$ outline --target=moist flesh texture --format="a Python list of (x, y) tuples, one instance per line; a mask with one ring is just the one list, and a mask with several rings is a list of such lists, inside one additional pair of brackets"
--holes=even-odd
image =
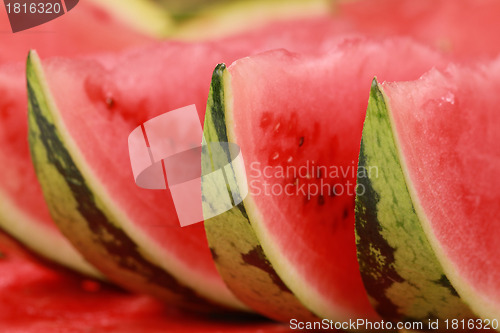
[(338, 18), (338, 30), (349, 31), (354, 31), (374, 37), (393, 35), (411, 37), (418, 41), (433, 47), (458, 59), (466, 61), (477, 58), (495, 58), (499, 51), (500, 36), (494, 32), (500, 28), (496, 13), (500, 10), (500, 2), (493, 0), (469, 0), (461, 1), (459, 6), (454, 0), (426, 0), (420, 1), (402, 0), (386, 0), (374, 1), (366, 0), (364, 1), (348, 1), (339, 3), (335, 12)]
[(329, 53), (321, 57), (302, 56), (282, 51), (239, 60), (229, 67), (232, 104), (226, 114), (226, 118), (230, 140), (241, 146), (250, 193), (245, 202), (245, 207), (265, 253), (285, 284), (316, 314), (333, 319), (376, 317), (368, 301), (359, 273), (354, 240), (354, 196), (361, 131), (367, 104), (366, 93), (375, 74), (383, 80), (416, 78), (441, 60), (438, 55), (406, 40), (390, 40), (382, 43), (354, 40), (347, 40)]
[(452, 66), (443, 72), (431, 71), (418, 81), (407, 83), (390, 83), (382, 86), (387, 98), (395, 135), (401, 154), (402, 163), (416, 209), (429, 238), (448, 277), (464, 300), (469, 303), (474, 311), (484, 317), (498, 317), (500, 306), (500, 291), (499, 248), (495, 245), (500, 234), (498, 223), (500, 196), (497, 191), (500, 181), (494, 176), (500, 165), (500, 156), (497, 147), (500, 136), (498, 129), (500, 125), (497, 107), (500, 100), (498, 96), (500, 61), (473, 68), (464, 68)]

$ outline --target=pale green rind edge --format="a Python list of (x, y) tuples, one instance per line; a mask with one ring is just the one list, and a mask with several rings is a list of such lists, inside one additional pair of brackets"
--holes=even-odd
[(384, 318), (392, 320), (425, 321), (429, 318), (434, 319), (463, 319), (476, 318), (466, 304), (462, 301), (449, 281), (424, 231), (409, 191), (401, 162), (400, 153), (397, 147), (386, 99), (375, 79), (371, 91), (361, 144), (359, 166), (365, 170), (377, 170), (358, 175), (358, 182), (367, 192), (356, 197), (356, 237), (360, 267), (364, 283), (376, 309)]
[[(240, 204), (229, 211), (205, 221), (205, 228), (210, 248), (219, 272), (228, 286), (239, 299), (257, 312), (275, 320), (286, 322), (293, 318), (306, 321), (319, 320), (316, 316), (307, 310), (283, 282), (273, 268), (266, 256), (247, 216), (244, 204)], [(219, 65), (214, 71), (205, 118), (204, 137), (207, 142), (229, 142), (226, 132), (225, 115), (228, 111), (227, 106), (231, 101), (231, 76), (224, 65)], [(231, 169), (232, 174), (227, 174), (227, 180), (231, 183), (237, 183), (237, 170)], [(207, 195), (211, 188), (208, 184), (202, 183), (203, 194)], [(202, 165), (204, 175), (208, 166)]]
[[(182, 307), (202, 311), (220, 311), (220, 306), (209, 301), (187, 286), (157, 264), (150, 254), (151, 250), (138, 246), (121, 227), (124, 219), (105, 198), (101, 197), (98, 185), (88, 181), (90, 177), (82, 175), (88, 173), (79, 157), (70, 153), (76, 151), (75, 145), (67, 133), (59, 118), (57, 108), (48, 89), (42, 65), (36, 52), (32, 51), (28, 57), (27, 70), (29, 105), (28, 119), (29, 123), (29, 139), (31, 154), (37, 175), (52, 217), (63, 233), (83, 255), (90, 262), (112, 281), (132, 291), (144, 292)], [(43, 131), (39, 130), (41, 126), (45, 127)], [(77, 192), (79, 198), (74, 197)], [(92, 215), (89, 220), (88, 214)]]
[(57, 235), (58, 231), (53, 230), (37, 221), (16, 207), (14, 203), (10, 201), (9, 197), (0, 191), (0, 226), (3, 230), (37, 254), (47, 259), (85, 275), (102, 280), (106, 279), (99, 271), (86, 261), (83, 257), (71, 244), (63, 235)]

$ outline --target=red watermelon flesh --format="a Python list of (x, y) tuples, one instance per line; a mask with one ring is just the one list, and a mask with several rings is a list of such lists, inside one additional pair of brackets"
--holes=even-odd
[(495, 175), (500, 166), (500, 153), (497, 145), (500, 140), (500, 118), (498, 114), (500, 79), (500, 59), (488, 65), (479, 65), (474, 68), (449, 67), (446, 71), (432, 71), (417, 81), (405, 83), (387, 83), (382, 85), (382, 91), (387, 97), (387, 103), (406, 176), (412, 198), (423, 227), (447, 276), (459, 294), (477, 314), (485, 318), (500, 318), (500, 249), (497, 244), (500, 237), (500, 196), (497, 190), (500, 186), (500, 181)]
[(407, 40), (390, 40), (378, 43), (367, 40), (351, 40), (341, 44), (327, 56), (315, 58), (284, 52), (272, 52), (239, 60), (228, 68), (230, 75), (230, 101), (225, 115), (229, 141), (239, 144), (243, 155), (250, 192), (245, 202), (245, 208), (269, 261), (285, 283), (299, 299), (318, 315), (335, 320), (366, 318), (374, 314), (366, 296), (359, 272), (354, 239), (354, 199), (360, 138), (367, 102), (366, 94), (375, 75), (383, 79), (407, 79), (416, 78), (434, 65), (443, 64), (440, 56), (426, 48), (414, 44)]
[(447, 0), (425, 0), (421, 1), (405, 0), (363, 0), (361, 1), (347, 1), (340, 3), (337, 9), (337, 14), (345, 29), (349, 31), (353, 30), (371, 36), (403, 35), (412, 37), (418, 40), (455, 56), (460, 59), (472, 59), (476, 57), (495, 57), (500, 51), (500, 36), (497, 32), (500, 28), (498, 17), (500, 10), (500, 2), (493, 0), (465, 0), (461, 1)]
[(202, 333), (229, 332), (250, 333), (254, 332), (271, 333), (289, 331), (286, 327), (277, 324), (247, 319), (225, 321), (221, 319), (191, 315), (165, 306), (145, 296), (134, 295), (95, 281), (83, 279), (69, 272), (51, 268), (36, 259), (17, 243), (4, 234), (0, 232), (0, 331), (5, 332), (116, 332), (198, 332)]

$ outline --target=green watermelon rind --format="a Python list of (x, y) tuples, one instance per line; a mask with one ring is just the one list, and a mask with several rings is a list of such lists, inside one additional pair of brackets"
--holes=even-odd
[[(92, 172), (64, 125), (47, 83), (42, 64), (36, 52), (31, 51), (27, 63), (27, 74), (29, 105), (28, 117), (30, 150), (36, 173), (40, 183), (52, 217), (63, 233), (83, 255), (90, 262), (112, 281), (132, 291), (144, 292), (179, 306), (200, 311), (218, 311), (228, 308), (245, 309), (239, 302), (224, 298), (219, 291), (210, 290), (203, 294), (198, 287), (203, 285), (203, 277), (195, 276), (184, 267), (187, 263), (179, 263), (164, 256), (160, 260), (157, 245), (140, 238), (146, 236), (133, 225), (121, 210), (115, 206), (111, 198)], [(137, 244), (148, 244), (147, 248)]]
[(411, 191), (395, 133), (386, 97), (383, 93), (383, 87), (374, 79), (371, 90), (363, 132), (360, 151), (359, 166), (367, 170), (375, 167), (377, 172), (358, 175), (358, 182), (367, 192), (356, 197), (356, 237), (358, 257), (363, 281), (374, 306), (381, 316), (391, 321), (420, 321), (427, 322), (427, 319), (467, 319), (476, 317), (457, 292), (439, 258), (443, 258), (429, 239), (429, 234), (420, 216), (418, 206)]
[[(222, 214), (206, 220), (205, 225), (208, 240), (217, 269), (232, 292), (242, 301), (257, 312), (279, 321), (288, 321), (293, 318), (310, 321), (319, 319), (305, 308), (280, 278), (269, 261), (253, 229), (245, 207), (247, 199), (242, 203)], [(208, 142), (230, 142), (225, 122), (231, 98), (230, 85), (230, 75), (224, 64), (220, 64), (214, 71), (206, 110), (204, 130), (204, 139)], [(237, 175), (238, 171), (232, 168), (232, 174), (226, 173), (227, 181), (235, 184), (242, 177)], [(206, 196), (209, 190), (215, 188), (202, 181), (202, 193)], [(208, 166), (202, 166), (204, 175)]]
[(178, 17), (176, 26), (172, 31), (171, 37), (176, 39), (191, 40), (200, 40), (227, 37), (253, 29), (257, 26), (261, 26), (273, 22), (320, 16), (334, 12), (334, 7), (331, 1), (327, 0), (311, 0), (307, 1), (297, 0), (255, 0), (251, 1), (239, 0), (237, 1), (226, 1), (212, 5), (207, 6), (196, 12)]

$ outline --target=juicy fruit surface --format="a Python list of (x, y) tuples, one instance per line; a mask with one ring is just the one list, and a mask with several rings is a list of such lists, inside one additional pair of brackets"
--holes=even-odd
[(37, 332), (46, 331), (68, 331), (77, 332), (100, 331), (125, 332), (198, 332), (287, 332), (287, 328), (276, 324), (240, 319), (229, 323), (216, 318), (194, 316), (171, 309), (145, 296), (132, 295), (113, 287), (90, 280), (86, 280), (69, 272), (54, 269), (39, 261), (19, 245), (0, 232), (0, 270), (1, 274), (0, 285), (0, 330), (7, 331)]
[[(498, 130), (500, 123), (497, 114), (500, 62), (496, 61), (488, 66), (478, 66), (472, 70), (452, 66), (445, 72), (432, 71), (418, 81), (410, 83), (384, 84), (383, 91), (387, 95), (389, 107), (411, 193), (420, 219), (449, 278), (463, 298), (472, 306), (473, 310), (484, 317), (499, 317), (500, 290), (499, 248), (495, 245), (500, 234), (497, 222), (500, 211), (498, 204), (500, 197), (496, 189), (500, 184), (497, 178), (491, 176), (500, 166), (500, 156), (496, 147), (500, 138)], [(419, 110), (418, 114), (411, 110)]]
[(331, 12), (320, 14), (314, 17), (291, 20), (280, 22), (273, 22), (261, 29), (255, 29), (254, 25), (248, 34), (255, 35), (261, 34), (260, 30), (279, 31), (285, 36), (302, 24), (318, 26), (314, 34), (321, 33), (325, 28), (324, 23), (328, 22), (328, 29), (332, 35), (343, 35), (356, 34), (375, 38), (392, 36), (409, 37), (434, 48), (457, 59), (466, 61), (481, 58), (491, 58), (496, 56), (500, 50), (500, 36), (495, 33), (500, 27), (496, 14), (500, 9), (500, 4), (495, 0), (463, 0), (459, 4), (453, 0), (425, 0), (421, 1), (403, 0), (358, 0), (354, 1), (338, 1), (333, 3)]
[[(354, 242), (354, 187), (359, 143), (366, 104), (365, 92), (375, 74), (387, 80), (415, 78), (441, 60), (437, 55), (408, 41), (387, 41), (380, 44), (364, 40), (348, 40), (324, 57), (310, 58), (284, 52), (273, 52), (240, 60), (229, 66), (232, 104), (226, 113), (226, 122), (230, 140), (240, 145), (244, 158), (250, 192), (245, 204), (251, 223), (273, 267), (291, 290), (318, 315), (332, 319), (358, 318), (374, 315), (365, 293), (359, 273)], [(398, 59), (415, 59), (395, 68), (391, 64)], [(321, 192), (306, 191), (310, 184), (316, 185)], [(328, 265), (323, 264), (329, 258)]]
[(339, 4), (336, 9), (340, 30), (344, 32), (354, 31), (374, 37), (384, 37), (389, 35), (408, 36), (462, 60), (468, 60), (480, 57), (495, 57), (499, 51), (500, 36), (494, 32), (500, 27), (496, 14), (500, 9), (500, 2), (493, 0), (465, 0), (458, 3), (452, 0), (425, 0), (421, 1), (379, 0), (373, 1), (367, 0), (365, 1), (346, 1)]

